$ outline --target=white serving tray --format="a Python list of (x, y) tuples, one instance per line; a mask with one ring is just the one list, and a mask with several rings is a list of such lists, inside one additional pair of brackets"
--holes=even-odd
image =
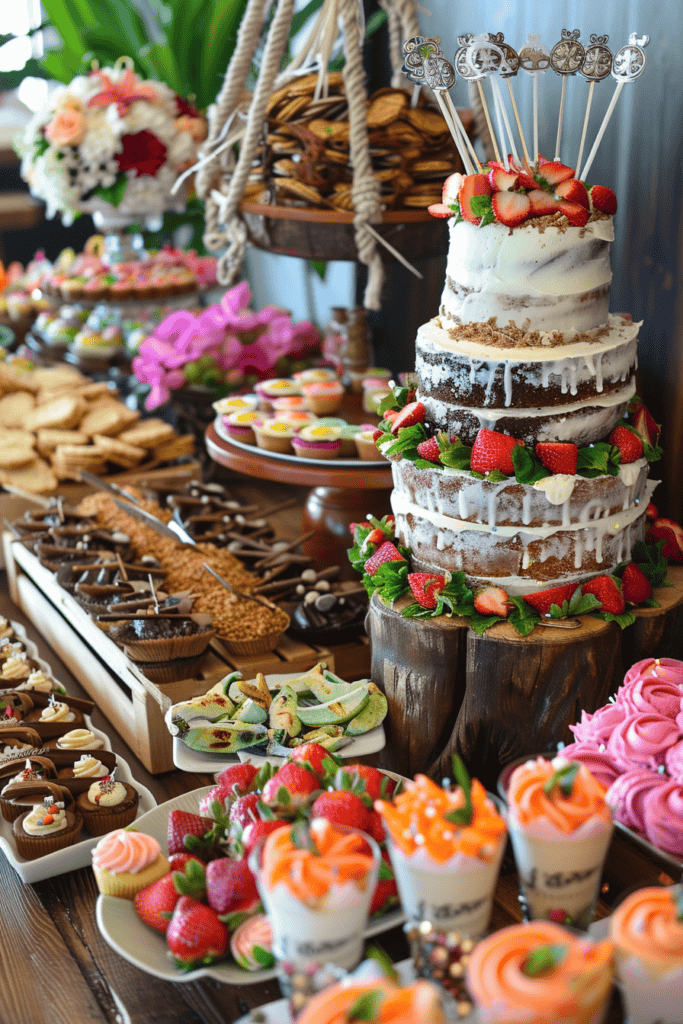
[[(228, 765), (239, 761), (251, 763), (260, 767), (266, 760), (278, 766), (284, 763), (284, 758), (269, 755), (261, 756), (243, 752), (232, 754), (207, 753), (191, 749), (184, 744), (179, 736), (173, 736), (173, 760), (176, 767), (187, 772), (212, 773), (219, 772)], [(383, 749), (386, 743), (385, 728), (381, 725), (355, 738), (334, 754), (344, 759), (356, 759), (376, 753)], [(272, 686), (300, 677), (307, 673), (300, 671), (291, 673), (271, 674), (266, 676), (267, 683)], [(255, 680), (250, 681), (255, 685)]]
[[(203, 976), (225, 984), (243, 985), (258, 984), (276, 977), (275, 969), (248, 972), (231, 963), (221, 962), (189, 972), (179, 971), (168, 956), (165, 938), (145, 924), (136, 914), (132, 900), (100, 895), (96, 905), (96, 918), (99, 930), (109, 945), (126, 960), (152, 976), (176, 983), (194, 982)], [(176, 797), (156, 807), (138, 819), (136, 826), (139, 830), (157, 839), (163, 851), (167, 851), (167, 826), (169, 812), (176, 809), (197, 813), (200, 800), (212, 787), (206, 787)], [(369, 938), (403, 923), (406, 916), (398, 909), (369, 922), (363, 937)]]
[(214, 422), (214, 428), (221, 439), (239, 449), (252, 455), (256, 453), (273, 460), (296, 464), (303, 463), (316, 466), (327, 465), (333, 470), (335, 466), (341, 468), (380, 467), (389, 468), (390, 462), (386, 459), (382, 458), (372, 461), (358, 458), (348, 459), (335, 458), (330, 460), (324, 460), (308, 458), (295, 454), (274, 452), (249, 444), (237, 440), (228, 434), (222, 422), (222, 416), (218, 415)]

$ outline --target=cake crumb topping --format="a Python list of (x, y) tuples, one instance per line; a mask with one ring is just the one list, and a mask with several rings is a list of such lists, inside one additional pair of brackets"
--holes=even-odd
[(503, 328), (498, 327), (495, 315), (484, 322), (476, 322), (447, 327), (443, 320), (440, 325), (445, 328), (451, 340), (466, 340), (477, 344), (491, 346), (502, 349), (520, 348), (557, 347), (568, 344), (591, 343), (601, 342), (609, 333), (610, 329), (609, 323), (586, 332), (579, 332), (568, 338), (564, 332), (558, 331), (543, 332), (536, 330), (529, 330), (529, 319), (525, 319), (519, 327), (513, 320)]

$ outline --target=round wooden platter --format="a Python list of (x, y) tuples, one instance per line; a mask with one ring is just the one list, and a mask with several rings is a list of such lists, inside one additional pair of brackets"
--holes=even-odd
[(480, 780), (492, 789), (502, 768), (516, 758), (574, 741), (568, 726), (578, 721), (582, 710), (591, 713), (604, 704), (621, 683), (626, 668), (647, 657), (683, 657), (683, 567), (669, 567), (669, 586), (654, 591), (660, 607), (637, 609), (636, 623), (622, 631), (616, 623), (581, 615), (581, 627), (571, 630), (537, 626), (529, 636), (523, 638), (508, 623), (501, 623), (479, 636), (470, 629), (466, 619), (441, 617), (429, 620), (406, 619), (400, 614), (401, 602), (391, 609), (374, 594), (365, 624), (372, 646), (372, 677), (385, 691), (390, 706), (386, 721), (387, 745), (382, 756), (383, 766), (410, 776), (419, 771), (438, 779), (451, 773), (451, 754), (457, 751)]

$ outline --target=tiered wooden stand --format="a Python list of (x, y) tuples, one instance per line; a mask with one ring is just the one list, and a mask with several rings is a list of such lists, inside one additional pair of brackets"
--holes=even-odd
[(381, 758), (382, 766), (412, 777), (418, 770), (438, 779), (451, 774), (451, 754), (456, 750), (489, 788), (494, 788), (500, 769), (515, 758), (554, 749), (559, 741), (573, 742), (568, 726), (579, 720), (581, 711), (595, 712), (621, 684), (626, 669), (644, 657), (683, 657), (683, 567), (669, 567), (670, 586), (654, 592), (661, 607), (636, 610), (636, 624), (622, 631), (618, 625), (589, 616), (581, 617), (581, 627), (573, 630), (538, 627), (525, 639), (504, 622), (478, 637), (463, 619), (412, 620), (385, 605), (375, 594), (365, 623), (372, 645), (372, 679), (384, 688), (388, 699), (387, 744)]

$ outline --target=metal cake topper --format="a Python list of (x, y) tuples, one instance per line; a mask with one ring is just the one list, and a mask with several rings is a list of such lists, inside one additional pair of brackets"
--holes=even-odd
[(579, 41), (580, 29), (572, 30), (562, 29), (562, 38), (552, 49), (550, 55), (550, 65), (557, 74), (564, 75), (575, 75), (583, 65), (585, 54), (585, 49)]
[(519, 51), (519, 62), (522, 69), (531, 74), (544, 73), (550, 66), (550, 52), (547, 46), (541, 40), (540, 34), (536, 33), (531, 33), (527, 35), (527, 42)]
[(488, 39), (503, 51), (505, 69), (501, 66), (498, 73), (505, 78), (517, 75), (520, 67), (520, 59), (516, 50), (509, 44), (505, 41), (503, 32), (496, 33), (488, 33)]
[(403, 54), (404, 60), (401, 71), (409, 80), (417, 84), (422, 84), (425, 78), (424, 65), (424, 60), (434, 52), (440, 52), (440, 37), (429, 37), (417, 36), (407, 40), (403, 44)]
[(609, 39), (608, 35), (599, 36), (591, 33), (590, 40), (591, 45), (586, 49), (584, 61), (579, 71), (589, 84), (589, 89), (584, 117), (581, 139), (575, 167), (578, 174), (581, 163), (589, 120), (595, 84), (609, 76), (612, 66), (612, 53), (606, 45)]

